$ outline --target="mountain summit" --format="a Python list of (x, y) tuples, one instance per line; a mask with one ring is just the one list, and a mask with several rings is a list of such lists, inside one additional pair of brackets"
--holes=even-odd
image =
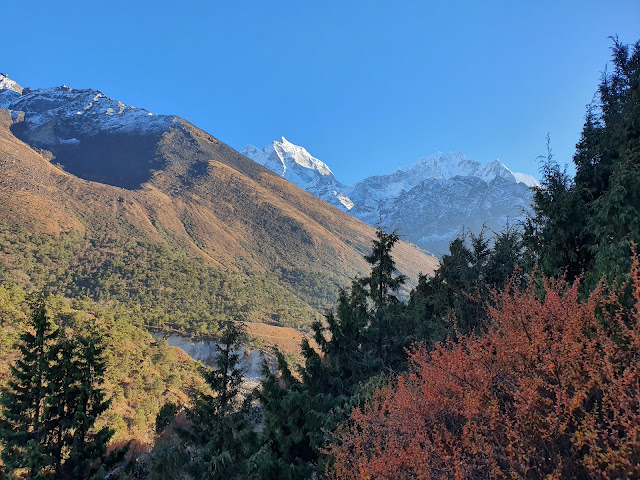
[(248, 145), (242, 149), (241, 153), (305, 190), (333, 205), (345, 211), (351, 210), (353, 203), (344, 192), (348, 188), (336, 180), (332, 171), (325, 163), (314, 157), (303, 147), (291, 143), (283, 136), (280, 141), (275, 141), (260, 150), (252, 145)]
[(154, 146), (171, 126), (178, 125), (181, 120), (175, 116), (156, 115), (146, 110), (130, 106), (110, 98), (99, 91), (91, 89), (74, 89), (65, 85), (59, 87), (39, 89), (23, 88), (3, 74), (0, 78), (0, 108), (9, 110), (15, 123), (12, 127), (13, 134), (33, 147), (51, 152), (58, 164), (79, 177), (125, 188), (136, 188), (151, 178), (152, 171), (161, 168), (162, 164), (154, 155)]
[(9, 78), (6, 73), (0, 73), (0, 90), (9, 90), (21, 94), (24, 88), (16, 82)]
[(508, 222), (520, 219), (530, 210), (531, 194), (529, 187), (538, 185), (537, 181), (529, 175), (513, 172), (497, 159), (485, 164), (473, 160), (461, 153), (437, 153), (424, 157), (412, 164), (399, 168), (390, 174), (367, 177), (347, 187), (336, 179), (327, 165), (309, 154), (305, 148), (291, 144), (283, 138), (281, 142), (274, 142), (260, 150), (252, 146), (246, 147), (240, 152), (309, 192), (372, 225), (382, 219), (383, 224), (399, 228), (406, 238), (433, 253), (445, 253), (449, 243), (465, 228), (477, 232), (484, 226), (496, 230), (502, 229)]

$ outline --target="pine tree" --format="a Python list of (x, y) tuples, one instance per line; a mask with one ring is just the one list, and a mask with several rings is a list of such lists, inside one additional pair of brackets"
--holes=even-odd
[(547, 136), (547, 155), (543, 160), (541, 185), (535, 188), (533, 197), (534, 203), (533, 207), (534, 215), (525, 222), (525, 243), (532, 258), (530, 263), (537, 263), (544, 274), (555, 276), (565, 274), (568, 279), (573, 280), (593, 266), (593, 254), (587, 246), (594, 243), (593, 234), (586, 227), (588, 215), (587, 205), (584, 198), (577, 194), (578, 188), (565, 169), (561, 169), (555, 160), (551, 151), (549, 138)]
[(278, 479), (291, 479), (306, 478), (325, 468), (325, 458), (320, 453), (339, 422), (347, 418), (351, 408), (362, 400), (362, 390), (372, 377), (376, 377), (389, 368), (395, 368), (406, 359), (405, 349), (410, 343), (412, 325), (407, 320), (406, 307), (394, 296), (404, 282), (404, 276), (396, 274), (391, 250), (399, 238), (396, 231), (389, 234), (378, 228), (371, 253), (364, 258), (372, 267), (369, 276), (354, 280), (350, 288), (341, 290), (335, 311), (326, 312), (325, 322), (315, 322), (312, 327), (319, 352), (311, 347), (308, 341), (303, 340), (302, 349), (304, 366), (298, 368), (298, 375), (294, 376), (282, 355), (278, 355), (278, 374), (273, 373), (267, 367), (259, 396), (263, 412), (263, 447), (252, 459), (253, 471), (259, 478)]
[[(614, 39), (613, 56), (614, 73), (604, 76), (600, 86), (600, 117), (596, 123), (594, 136), (599, 143), (593, 148), (585, 148), (576, 162), (576, 185), (590, 186), (598, 176), (605, 187), (589, 191), (592, 199), (589, 205), (590, 214), (587, 228), (594, 233), (595, 243), (591, 248), (595, 256), (594, 271), (591, 280), (592, 285), (603, 275), (611, 279), (622, 278), (629, 271), (631, 246), (640, 241), (640, 41), (630, 48)], [(589, 170), (598, 168), (594, 173)]]
[(227, 323), (217, 347), (216, 368), (204, 370), (203, 375), (207, 384), (211, 389), (212, 395), (197, 393), (193, 399), (193, 407), (186, 412), (192, 426), (190, 431), (183, 433), (188, 443), (195, 447), (195, 455), (186, 469), (194, 478), (207, 479), (240, 478), (247, 472), (247, 460), (253, 452), (255, 445), (255, 435), (248, 414), (250, 398), (242, 399), (240, 393), (240, 386), (243, 380), (239, 351), (247, 339), (244, 324), (235, 321)]
[(0, 423), (0, 438), (2, 442), (1, 458), (8, 473), (11, 474), (17, 470), (26, 469), (28, 478), (38, 478), (46, 468), (51, 466), (52, 459), (47, 445), (51, 432), (50, 428), (43, 420), (46, 397), (46, 376), (49, 365), (49, 353), (52, 343), (59, 336), (46, 312), (45, 303), (45, 296), (41, 295), (32, 305), (33, 312), (30, 321), (30, 329), (21, 335), (19, 349), (22, 358), (10, 367), (12, 377), (0, 395), (1, 418)]
[(614, 39), (613, 52), (613, 72), (604, 74), (600, 84), (596, 102), (589, 107), (581, 137), (573, 159), (576, 169), (575, 179), (571, 179), (549, 156), (543, 165), (543, 180), (534, 195), (534, 216), (528, 223), (526, 242), (545, 274), (552, 275), (566, 274), (569, 281), (585, 273), (587, 287), (593, 288), (603, 275), (610, 281), (623, 278), (630, 269), (631, 245), (640, 241), (640, 125), (640, 41), (630, 48)]
[(360, 279), (360, 283), (368, 289), (368, 294), (374, 304), (373, 321), (369, 327), (368, 333), (373, 339), (375, 346), (374, 354), (376, 358), (382, 359), (390, 352), (386, 352), (392, 344), (397, 343), (390, 339), (397, 331), (399, 326), (393, 321), (400, 317), (396, 315), (389, 315), (389, 308), (400, 303), (395, 295), (406, 280), (405, 275), (396, 275), (395, 262), (391, 255), (392, 248), (399, 240), (398, 229), (387, 234), (379, 221), (376, 227), (376, 238), (372, 243), (372, 252), (363, 258), (372, 266), (369, 276)]
[(124, 453), (123, 449), (115, 450), (110, 456), (106, 455), (107, 444), (114, 432), (106, 427), (95, 433), (94, 425), (98, 416), (108, 408), (109, 403), (105, 398), (105, 393), (99, 386), (105, 374), (105, 365), (102, 355), (104, 349), (96, 333), (70, 340), (61, 337), (59, 330), (54, 330), (45, 308), (45, 299), (42, 295), (35, 305), (31, 321), (33, 332), (27, 331), (21, 337), (22, 343), (19, 348), (22, 356), (11, 369), (12, 378), (0, 396), (1, 413), (0, 432), (3, 447), (2, 459), (9, 474), (13, 474), (20, 470), (26, 470), (28, 478), (83, 479), (105, 478), (105, 466), (118, 460)]
[(486, 236), (484, 227), (477, 235), (470, 232), (465, 232), (449, 244), (449, 253), (442, 256), (439, 266), (433, 276), (422, 276), (416, 288), (411, 295), (409, 309), (419, 316), (420, 320), (416, 327), (414, 340), (424, 340), (432, 344), (460, 334), (474, 331), (481, 332), (486, 328), (487, 318), (485, 303), (490, 297), (491, 290), (502, 287), (518, 271), (518, 267), (527, 266), (530, 261), (526, 258), (522, 233), (516, 228), (508, 225), (502, 232), (494, 234), (493, 238)]
[(261, 388), (257, 394), (262, 407), (262, 424), (263, 430), (260, 437), (261, 447), (249, 460), (251, 473), (258, 478), (265, 480), (293, 480), (310, 477), (317, 468), (318, 456), (318, 449), (322, 444), (323, 429), (325, 417), (334, 404), (332, 395), (318, 395), (311, 393), (309, 387), (293, 375), (283, 355), (276, 351), (279, 376), (272, 372), (268, 365), (265, 365)]
[(47, 403), (52, 407), (52, 412), (58, 412), (53, 416), (62, 431), (62, 447), (68, 452), (58, 470), (60, 478), (83, 478), (92, 479), (104, 478), (106, 468), (124, 455), (126, 448), (114, 450), (110, 456), (106, 455), (107, 445), (115, 431), (106, 426), (95, 432), (94, 426), (98, 417), (108, 409), (110, 402), (99, 385), (104, 377), (106, 366), (104, 358), (104, 347), (100, 336), (95, 332), (90, 332), (87, 336), (66, 340), (59, 347), (59, 364), (68, 365), (69, 369), (63, 381), (57, 384), (63, 388), (53, 388)]
[(372, 252), (363, 258), (372, 266), (370, 275), (361, 279), (361, 283), (368, 287), (369, 294), (374, 304), (376, 310), (380, 311), (390, 304), (397, 303), (399, 299), (394, 295), (406, 281), (406, 276), (402, 275), (395, 275), (395, 262), (391, 255), (391, 250), (400, 238), (397, 230), (387, 234), (379, 222), (376, 227), (376, 239), (372, 243)]

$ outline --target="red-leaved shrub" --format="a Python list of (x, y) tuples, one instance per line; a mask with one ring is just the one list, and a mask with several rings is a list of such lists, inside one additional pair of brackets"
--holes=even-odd
[(623, 290), (607, 292), (601, 285), (584, 301), (579, 301), (577, 281), (571, 285), (562, 280), (544, 279), (544, 295), (532, 282), (523, 290), (512, 283), (494, 296), (489, 312), (492, 322), (485, 335), (461, 335), (456, 342), (448, 341), (431, 351), (419, 346), (410, 355), (411, 371), (378, 390), (366, 407), (352, 411), (351, 420), (327, 452), (336, 459), (335, 474), (338, 478), (353, 479), (454, 478), (458, 479), (585, 478), (640, 478), (640, 269), (636, 260), (630, 275), (624, 303), (619, 300)]

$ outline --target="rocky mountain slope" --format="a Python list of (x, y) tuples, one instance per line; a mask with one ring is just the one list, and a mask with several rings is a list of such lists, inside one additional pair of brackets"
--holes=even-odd
[[(349, 186), (339, 183), (325, 164), (311, 156), (304, 148), (292, 144), (283, 138), (281, 142), (274, 142), (261, 150), (250, 145), (242, 149), (242, 153), (308, 191), (371, 225), (375, 225), (381, 218), (384, 225), (399, 228), (408, 240), (433, 253), (445, 253), (449, 244), (463, 228), (478, 232), (483, 226), (499, 231), (509, 222), (517, 222), (529, 211), (532, 195), (529, 187), (537, 185), (537, 181), (529, 175), (511, 172), (506, 166), (497, 160), (484, 164), (474, 161), (460, 153), (437, 153), (423, 158), (411, 165), (400, 168), (389, 174), (365, 178)], [(316, 187), (321, 181), (327, 186), (323, 189)], [(296, 175), (287, 173), (295, 168)], [(323, 170), (316, 168), (321, 163)]]
[[(131, 304), (155, 295), (158, 299), (178, 297), (186, 287), (202, 296), (198, 311), (189, 303), (175, 314), (192, 325), (207, 307), (217, 313), (211, 318), (225, 318), (235, 308), (250, 312), (251, 320), (282, 321), (283, 315), (293, 324), (305, 323), (304, 315), (316, 315), (333, 302), (338, 287), (347, 285), (352, 277), (368, 271), (362, 255), (369, 250), (374, 229), (304, 191), (179, 117), (158, 115), (117, 102), (94, 90), (76, 90), (69, 87), (35, 90), (18, 88), (3, 75), (0, 92), (0, 213), (5, 233), (13, 235), (0, 254), (0, 275), (36, 287), (40, 286), (22, 264), (24, 256), (15, 244), (30, 235), (60, 236), (72, 231), (81, 233), (66, 261), (72, 273), (52, 271), (41, 277), (64, 283), (68, 291), (80, 291), (96, 297), (118, 300), (126, 297)], [(414, 246), (404, 242), (395, 251), (399, 269), (412, 279), (433, 269), (435, 260)], [(184, 272), (198, 264), (201, 285), (175, 284), (177, 278), (194, 282)], [(134, 282), (144, 294), (130, 291)], [(96, 283), (96, 272), (102, 272), (101, 283)], [(123, 272), (115, 286), (112, 279)]]

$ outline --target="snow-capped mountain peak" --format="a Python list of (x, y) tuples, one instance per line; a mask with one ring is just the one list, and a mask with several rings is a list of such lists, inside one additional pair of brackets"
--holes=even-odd
[(401, 167), (390, 175), (403, 178), (403, 189), (407, 190), (427, 179), (442, 179), (447, 180), (459, 176), (472, 176), (480, 178), (488, 183), (499, 177), (525, 184), (530, 187), (539, 185), (536, 179), (529, 175), (513, 172), (497, 158), (485, 165), (471, 159), (462, 153), (458, 152), (446, 153), (438, 152), (422, 158), (413, 164)]
[(13, 80), (9, 78), (6, 73), (0, 73), (0, 90), (10, 90), (15, 92), (22, 95), (23, 87)]
[(296, 145), (290, 142), (283, 136), (280, 141), (274, 141), (261, 150), (252, 145), (248, 145), (242, 149), (241, 153), (266, 167), (277, 174), (324, 200), (344, 210), (348, 210), (353, 207), (353, 203), (345, 192), (346, 187), (335, 179), (332, 171), (326, 164), (309, 153), (304, 147)]
[(88, 136), (107, 131), (112, 132), (128, 132), (147, 133), (164, 131), (178, 119), (174, 116), (156, 115), (146, 110), (134, 107), (113, 99), (99, 91), (91, 89), (75, 89), (65, 85), (57, 87), (39, 89), (23, 88), (3, 74), (0, 77), (0, 107), (15, 112), (24, 112), (24, 121), (28, 129), (34, 136), (33, 141), (44, 147), (57, 144), (66, 139), (65, 131), (69, 125), (73, 125), (76, 132)]
[(303, 147), (295, 145), (282, 136), (281, 141), (274, 141), (261, 150), (251, 145), (244, 148), (241, 152), (302, 188), (364, 221), (374, 225), (381, 217), (386, 224), (400, 227), (409, 240), (433, 252), (444, 253), (450, 241), (458, 235), (462, 225), (476, 233), (484, 227), (500, 230), (507, 223), (523, 217), (530, 207), (531, 193), (528, 187), (539, 185), (530, 175), (512, 172), (498, 159), (482, 164), (458, 152), (447, 153), (439, 152), (423, 157), (414, 163), (397, 169), (390, 174), (367, 177), (350, 186), (345, 186), (335, 179), (328, 166), (313, 156)]
[(329, 175), (333, 176), (333, 174), (329, 167), (323, 162), (311, 155), (304, 147), (296, 145), (290, 142), (283, 136), (280, 142), (275, 141), (272, 145), (274, 149), (285, 164), (292, 161), (304, 168), (308, 169), (315, 170), (321, 175)]

